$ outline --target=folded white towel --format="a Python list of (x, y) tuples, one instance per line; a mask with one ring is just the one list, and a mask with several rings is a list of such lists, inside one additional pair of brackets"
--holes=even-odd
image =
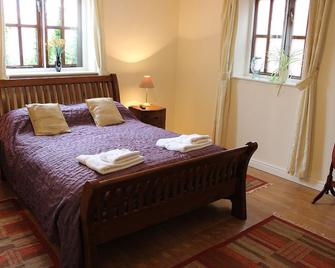
[(136, 159), (139, 155), (140, 157), (140, 152), (138, 151), (131, 151), (128, 149), (116, 149), (107, 152), (101, 153), (100, 156), (103, 161), (113, 164), (122, 164), (122, 163), (131, 159)]
[(94, 155), (81, 155), (76, 158), (80, 163), (97, 172), (104, 175), (110, 173), (131, 167), (138, 164), (144, 162), (144, 157), (139, 155), (139, 152), (135, 151), (132, 155), (131, 151), (122, 151), (124, 152), (123, 156), (120, 151), (116, 150)]
[(213, 144), (213, 143), (209, 136), (207, 135), (191, 134), (193, 135), (182, 135), (178, 137), (172, 138), (159, 139), (156, 143), (157, 146), (165, 148), (169, 150), (177, 151), (182, 152), (187, 152), (207, 147)]
[(190, 140), (192, 144), (202, 143), (209, 142), (207, 141), (211, 140), (209, 135), (202, 135), (196, 134), (192, 134), (190, 135), (181, 135), (180, 138), (184, 140)]
[(211, 140), (209, 135), (202, 135), (196, 134), (192, 134), (190, 135), (182, 135), (177, 137), (171, 138), (167, 138), (159, 139), (156, 144), (158, 146), (164, 147), (166, 144), (176, 143), (180, 143), (199, 144), (206, 143), (210, 140)]
[(200, 144), (169, 144), (163, 147), (166, 148), (168, 150), (174, 151), (178, 151), (184, 153), (189, 152), (194, 150), (198, 150), (209, 146), (213, 144), (212, 141), (207, 141), (207, 142)]

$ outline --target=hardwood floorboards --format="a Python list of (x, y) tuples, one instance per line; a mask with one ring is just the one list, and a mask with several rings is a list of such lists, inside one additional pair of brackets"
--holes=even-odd
[[(243, 230), (259, 222), (275, 213), (283, 218), (317, 233), (322, 234), (330, 239), (335, 240), (335, 198), (330, 196), (324, 196), (315, 206), (310, 203), (316, 195), (317, 191), (285, 180), (255, 169), (250, 169), (249, 174), (271, 183), (268, 188), (258, 190), (247, 195), (248, 203), (248, 218), (245, 222), (234, 218), (230, 215), (230, 202), (224, 200), (216, 202), (208, 206), (185, 215), (125, 237), (118, 239), (100, 247), (99, 252), (103, 267), (150, 268), (154, 267), (163, 268), (171, 266), (237, 234)], [(0, 184), (0, 200), (14, 195), (6, 184)]]

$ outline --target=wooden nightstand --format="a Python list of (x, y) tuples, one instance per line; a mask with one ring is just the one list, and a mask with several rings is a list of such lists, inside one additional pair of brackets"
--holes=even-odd
[(154, 105), (147, 106), (146, 109), (143, 109), (138, 106), (130, 106), (129, 109), (139, 120), (143, 122), (157, 127), (164, 128), (165, 128), (166, 114), (166, 108)]

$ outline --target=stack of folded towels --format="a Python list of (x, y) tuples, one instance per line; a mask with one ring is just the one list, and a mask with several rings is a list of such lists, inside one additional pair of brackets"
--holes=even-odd
[(183, 152), (187, 152), (207, 147), (213, 144), (212, 139), (211, 141), (210, 136), (206, 135), (192, 134), (190, 135), (182, 135), (178, 137), (172, 138), (159, 139), (156, 143), (157, 146), (165, 148), (168, 150)]
[(140, 152), (136, 151), (131, 151), (127, 149), (117, 149), (109, 151), (94, 155), (81, 155), (76, 158), (80, 163), (101, 174), (106, 174), (114, 172), (120, 170), (128, 168), (141, 163), (144, 161), (144, 157), (140, 155)]

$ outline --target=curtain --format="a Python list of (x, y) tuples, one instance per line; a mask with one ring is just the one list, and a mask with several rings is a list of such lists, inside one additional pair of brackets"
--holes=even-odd
[(214, 127), (214, 139), (216, 144), (225, 146), (227, 136), (228, 120), (230, 106), (231, 96), (231, 79), (233, 63), (235, 42), (236, 38), (237, 27), (238, 21), (238, 0), (223, 0), (222, 21), (221, 43), (220, 60), (220, 80), (218, 88), (216, 109)]
[(302, 178), (304, 178), (308, 176), (310, 164), (311, 146), (313, 127), (313, 122), (315, 101), (317, 86), (318, 72), (322, 56), (326, 35), (327, 26), (329, 18), (331, 5), (332, 0), (312, 0), (310, 3), (309, 19), (307, 37), (305, 49), (303, 73), (303, 79), (297, 86), (302, 92), (301, 94), (295, 133), (291, 148), (288, 172), (292, 175)]
[(88, 2), (87, 11), (88, 9), (88, 36), (87, 38), (89, 43), (91, 40), (91, 46), (88, 47), (88, 51), (92, 51), (91, 56), (95, 58), (93, 60), (100, 75), (105, 75), (108, 73), (105, 64), (106, 64), (104, 54), (105, 56), (105, 52), (104, 43), (102, 39), (103, 30), (102, 29), (102, 0), (87, 0)]
[(6, 73), (5, 50), (5, 28), (4, 17), (3, 2), (4, 1), (0, 0), (0, 62), (0, 79), (7, 79)]

